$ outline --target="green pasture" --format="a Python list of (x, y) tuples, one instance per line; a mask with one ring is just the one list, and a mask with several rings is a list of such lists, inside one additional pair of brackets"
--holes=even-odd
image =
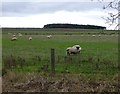
[[(59, 30), (30, 30), (32, 31), (26, 30), (8, 30), (2, 31), (2, 58), (3, 68), (9, 70), (21, 72), (47, 72), (47, 73), (51, 72), (50, 59), (50, 49), (53, 48), (55, 49), (55, 67), (56, 73), (67, 73), (80, 74), (78, 73), (87, 74), (97, 74), (114, 75), (118, 73), (118, 31), (114, 31), (96, 30), (63, 30), (57, 29)], [(75, 45), (75, 44), (79, 44), (82, 48), (81, 54), (71, 55), (69, 58), (66, 54), (66, 48)], [(12, 35), (13, 33), (17, 35), (18, 39), (19, 40), (13, 41), (11, 41)], [(41, 69), (44, 65), (48, 65), (48, 69), (46, 70)], [(50, 39), (49, 40), (46, 36), (50, 34), (54, 36)], [(30, 42), (28, 39), (29, 36), (32, 36), (33, 39)], [(21, 33), (24, 35), (20, 37), (16, 34)], [(96, 36), (91, 36), (94, 34)]]

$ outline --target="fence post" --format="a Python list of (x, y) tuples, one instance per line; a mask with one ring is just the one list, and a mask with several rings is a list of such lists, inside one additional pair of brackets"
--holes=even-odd
[(51, 48), (51, 69), (52, 73), (55, 73), (55, 49), (53, 48)]

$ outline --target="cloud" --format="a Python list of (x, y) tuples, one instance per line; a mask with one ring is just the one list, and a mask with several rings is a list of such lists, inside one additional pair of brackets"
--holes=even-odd
[(85, 24), (100, 25), (104, 26), (105, 25), (103, 20), (100, 19), (101, 16), (105, 15), (105, 14), (99, 11), (83, 12), (77, 12), (61, 11), (57, 11), (59, 12), (51, 13), (47, 13), (34, 15), (30, 16), (22, 17), (3, 17), (1, 21), (2, 21), (2, 27), (6, 26), (9, 27), (42, 27), (46, 24), (55, 23), (66, 23), (81, 24)]
[[(108, 16), (107, 13), (105, 13), (103, 9), (102, 10), (103, 5), (109, 3), (107, 2), (103, 3), (95, 2), (34, 2), (36, 0), (33, 0), (33, 2), (32, 1), (30, 2), (2, 2), (2, 17), (0, 17), (0, 25), (3, 27), (42, 27), (46, 24), (53, 23), (65, 23), (82, 24), (87, 24), (96, 25), (107, 26), (109, 25), (105, 24), (105, 20), (104, 20), (100, 17), (106, 16), (106, 17)], [(111, 10), (107, 10), (106, 12), (110, 11), (110, 12), (114, 13), (117, 11)], [(18, 1), (20, 0), (16, 0)]]
[(99, 10), (102, 9), (102, 5), (100, 3), (94, 2), (78, 2), (80, 3), (74, 2), (3, 2), (2, 5), (2, 16), (25, 16), (35, 14), (49, 13), (53, 13), (57, 11), (63, 11), (61, 10), (68, 11), (87, 11), (97, 9)]

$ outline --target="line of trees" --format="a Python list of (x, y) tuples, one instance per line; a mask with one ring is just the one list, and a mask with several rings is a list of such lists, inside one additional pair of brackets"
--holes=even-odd
[(45, 24), (43, 28), (65, 28), (78, 29), (106, 29), (106, 27), (99, 26), (91, 25), (85, 25), (71, 24), (47, 24), (46, 26)]

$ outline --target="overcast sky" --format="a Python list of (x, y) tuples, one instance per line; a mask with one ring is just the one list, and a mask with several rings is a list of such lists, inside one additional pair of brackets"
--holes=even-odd
[[(3, 0), (2, 3), (2, 8), (1, 12), (2, 14), (0, 18), (0, 25), (3, 27), (38, 27), (42, 28), (45, 24), (58, 23), (67, 23), (78, 24), (82, 24), (87, 25), (85, 24), (94, 25), (105, 26), (108, 28), (108, 24), (105, 24), (105, 20), (101, 17), (107, 17), (108, 15), (107, 11), (112, 12), (117, 12), (114, 10), (110, 10), (112, 9), (106, 10), (104, 10), (102, 9), (103, 5), (107, 5), (109, 3), (107, 2), (101, 2), (103, 3), (97, 2), (92, 2), (87, 0), (87, 2), (76, 2), (73, 0), (72, 2), (68, 2), (69, 0), (66, 2), (53, 2), (55, 1), (49, 2), (41, 2), (37, 0), (37, 2), (33, 2), (36, 0), (30, 1), (32, 0), (28, 0), (25, 2), (22, 0), (16, 0), (16, 2), (14, 1), (9, 0), (9, 3), (8, 0)], [(113, 29), (113, 27), (111, 27), (108, 29)], [(1, 5), (0, 7), (1, 9)]]

